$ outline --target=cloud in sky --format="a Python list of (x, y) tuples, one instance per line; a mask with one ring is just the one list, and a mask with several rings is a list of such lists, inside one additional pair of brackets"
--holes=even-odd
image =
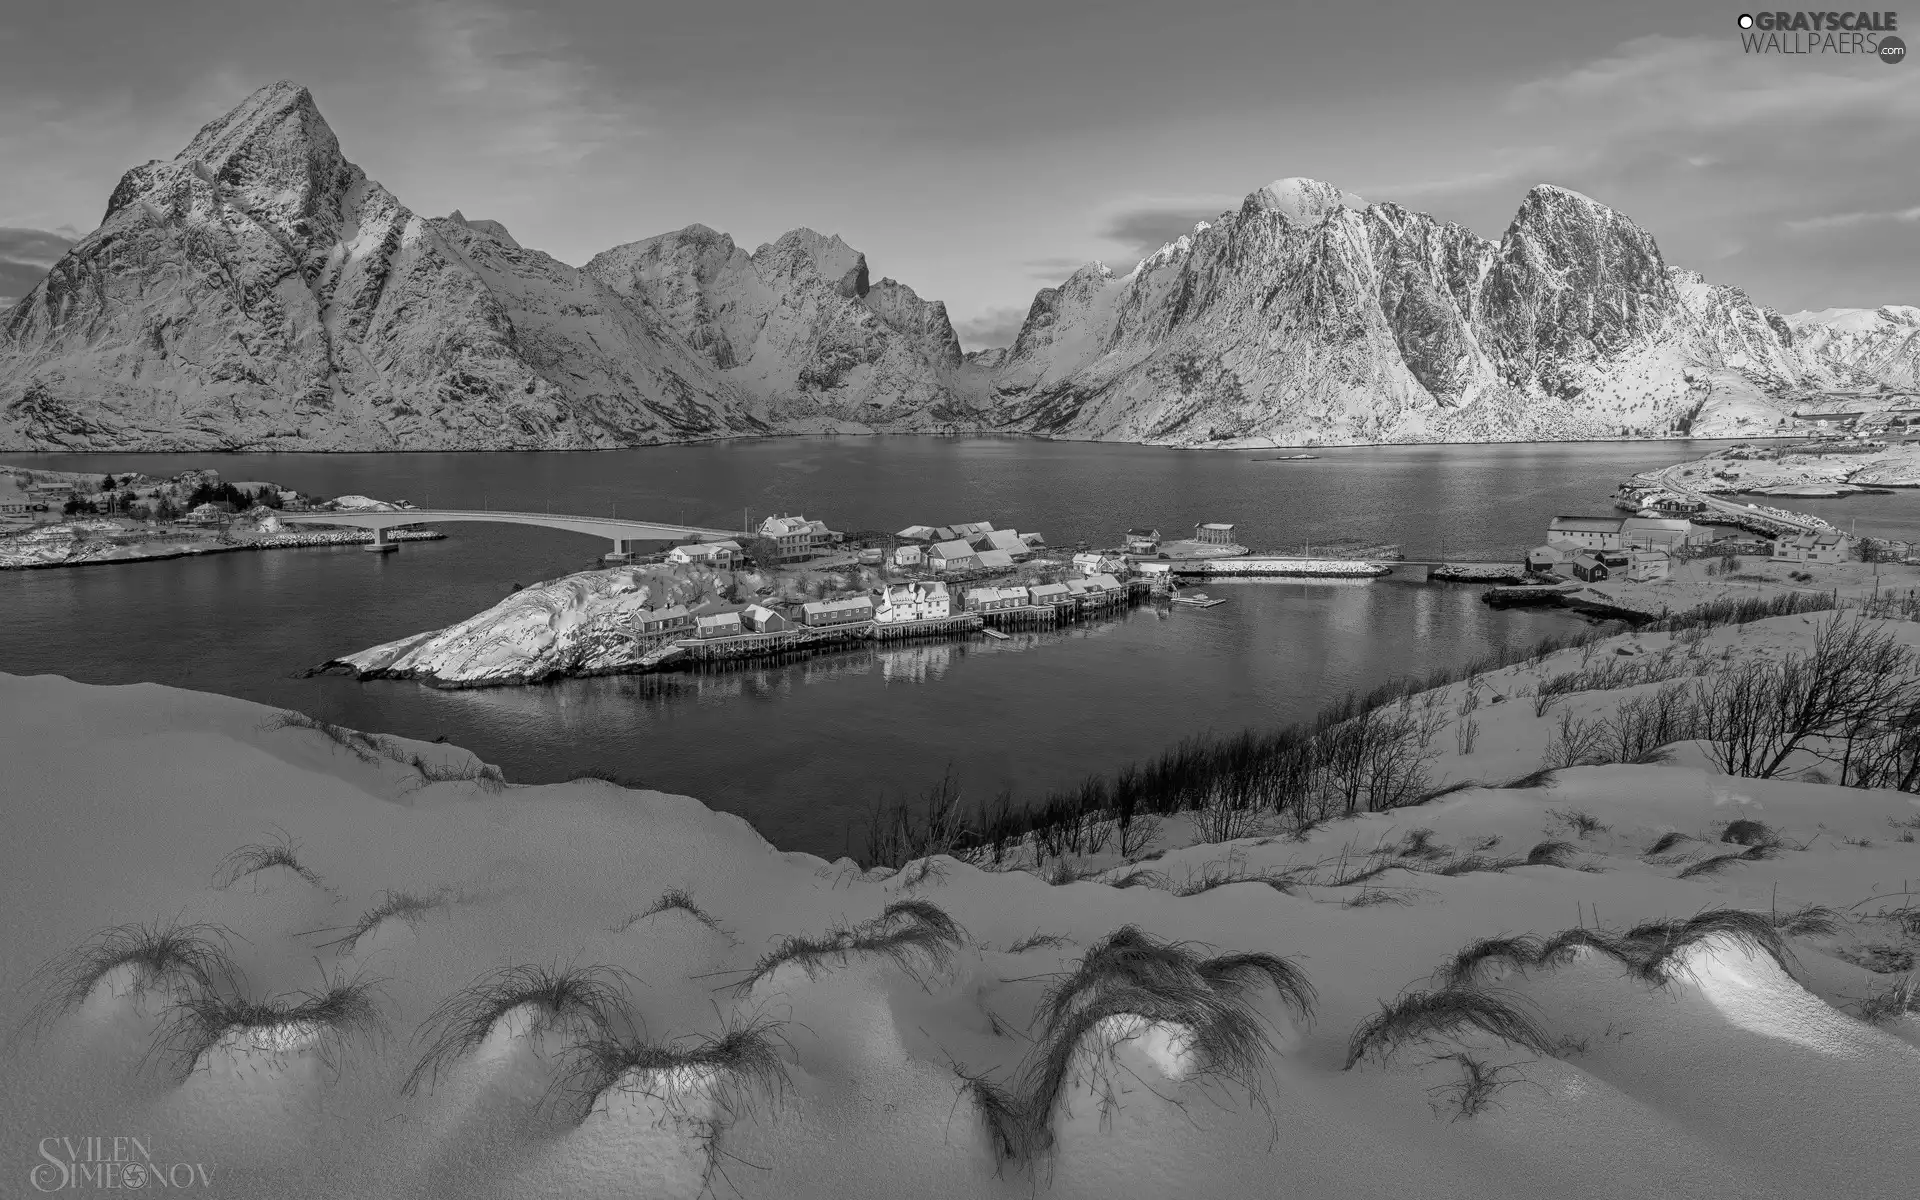
[(1241, 196), (1201, 196), (1177, 198), (1131, 198), (1117, 201), (1100, 213), (1094, 229), (1096, 237), (1124, 248), (1123, 267), (1128, 269), (1167, 243), (1192, 232), (1197, 222), (1212, 220), (1240, 203)]
[(9, 227), (0, 227), (0, 305), (10, 304), (33, 289), (74, 242), (70, 229), (63, 232)]
[(966, 350), (975, 350), (984, 348), (1010, 346), (1020, 331), (1028, 313), (1028, 306), (1006, 306), (988, 310), (972, 318), (956, 323), (955, 330)]

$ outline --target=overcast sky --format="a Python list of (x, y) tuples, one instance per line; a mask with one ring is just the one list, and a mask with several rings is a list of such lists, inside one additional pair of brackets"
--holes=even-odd
[(1163, 0), (888, 1), (416, 0), (12, 0), (0, 49), (0, 296), (29, 289), (68, 237), (91, 231), (125, 168), (178, 153), (198, 126), (281, 77), (309, 86), (349, 157), (419, 212), (500, 219), (520, 241), (575, 264), (610, 246), (701, 221), (751, 248), (797, 225), (842, 234), (872, 267), (946, 303), (968, 346), (1005, 343), (1036, 290), (1096, 257), (1124, 272), (1144, 253), (1277, 176), (1313, 175), (1372, 200), (1395, 200), (1499, 237), (1527, 187), (1542, 180), (1578, 189), (1625, 212), (1654, 233), (1667, 257), (1782, 310), (1920, 301), (1920, 62), (1889, 67), (1872, 58), (1743, 56), (1735, 23), (1739, 5), (1645, 0), (1611, 3)]

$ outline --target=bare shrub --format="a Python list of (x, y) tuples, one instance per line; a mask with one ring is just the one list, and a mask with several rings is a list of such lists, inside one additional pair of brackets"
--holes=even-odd
[(1473, 754), (1480, 728), (1478, 721), (1470, 716), (1466, 716), (1456, 725), (1455, 732), (1456, 749), (1461, 756)]
[(1600, 721), (1575, 718), (1571, 711), (1562, 710), (1543, 756), (1543, 766), (1555, 770), (1596, 764), (1604, 758), (1602, 751), (1606, 741), (1605, 729)]

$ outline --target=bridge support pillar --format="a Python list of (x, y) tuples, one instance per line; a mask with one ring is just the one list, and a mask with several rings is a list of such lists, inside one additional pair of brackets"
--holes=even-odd
[(374, 541), (362, 547), (366, 552), (384, 553), (398, 552), (398, 544), (389, 539), (387, 527), (379, 527), (374, 530)]
[(606, 561), (624, 561), (631, 557), (634, 552), (635, 541), (631, 539), (617, 538), (612, 538), (613, 546), (611, 551), (603, 556)]

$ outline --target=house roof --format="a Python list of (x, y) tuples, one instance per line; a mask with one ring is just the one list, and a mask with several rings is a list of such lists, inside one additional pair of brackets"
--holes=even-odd
[(1690, 533), (1693, 527), (1691, 521), (1681, 518), (1651, 518), (1635, 516), (1621, 519), (1621, 528), (1623, 532), (1632, 531)]
[(975, 522), (955, 523), (951, 528), (956, 535), (965, 536), (987, 533), (993, 529), (992, 521)]
[(1634, 562), (1663, 561), (1671, 557), (1667, 551), (1656, 549), (1650, 550), (1639, 550), (1632, 552), (1631, 558)]
[(658, 621), (678, 619), (687, 616), (689, 611), (684, 605), (676, 605), (665, 608), (643, 609), (637, 611), (643, 620), (654, 620)]
[(935, 531), (932, 527), (921, 525), (912, 525), (899, 531), (895, 536), (908, 539), (925, 541), (934, 539)]
[(1232, 523), (1201, 523), (1196, 525), (1196, 529), (1201, 529), (1219, 531), (1232, 531), (1236, 526)]
[(1602, 560), (1594, 554), (1588, 553), (1581, 553), (1575, 557), (1573, 561), (1575, 565), (1589, 568), (1605, 566)]
[(944, 582), (936, 581), (923, 581), (911, 585), (922, 592), (926, 599), (944, 598), (948, 596), (947, 586)]
[(1007, 551), (1024, 551), (1027, 547), (1016, 532), (1010, 530), (991, 530), (982, 534), (992, 549)]
[(963, 540), (942, 541), (928, 549), (928, 556), (950, 559), (961, 559), (975, 556), (975, 550)]
[(1555, 516), (1550, 520), (1549, 531), (1601, 533), (1621, 533), (1624, 518), (1591, 517), (1577, 516)]
[(1105, 589), (1116, 589), (1121, 586), (1118, 580), (1111, 573), (1099, 573), (1089, 577), (1087, 583), (1091, 586), (1095, 586)]
[(696, 625), (708, 625), (738, 623), (741, 619), (741, 610), (735, 609), (730, 609), (722, 611), (702, 613), (696, 617)]
[(1131, 538), (1136, 537), (1157, 539), (1159, 536), (1159, 530), (1151, 528), (1131, 528), (1126, 531), (1126, 536)]
[(993, 549), (980, 551), (976, 556), (980, 567), (1001, 568), (1012, 567), (1014, 563), (1011, 554), (1004, 550)]
[(1069, 590), (1064, 584), (1055, 583), (1034, 585), (1028, 589), (1031, 596), (1035, 598), (1059, 596), (1069, 594)]

